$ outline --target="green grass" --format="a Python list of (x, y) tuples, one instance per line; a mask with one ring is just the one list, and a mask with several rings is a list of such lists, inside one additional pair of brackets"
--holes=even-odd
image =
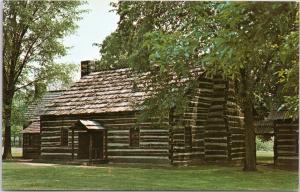
[(204, 166), (180, 167), (159, 167), (157, 166), (150, 168), (150, 166), (126, 165), (105, 165), (94, 167), (73, 166), (69, 165), (39, 166), (35, 166), (21, 163), (11, 162), (3, 162), (3, 188), (6, 190), (18, 190), (16, 189), (28, 190), (55, 189), (60, 190), (65, 189), (69, 190), (74, 189), (78, 189), (85, 190), (90, 189), (107, 190), (107, 189), (120, 190), (202, 190), (208, 189), (215, 190), (279, 190), (297, 190), (298, 176), (297, 172), (274, 169), (264, 167), (260, 167), (257, 172), (243, 172), (240, 167), (229, 167), (208, 165)]
[(274, 162), (273, 158), (274, 154), (273, 156), (273, 151), (258, 151), (256, 152), (257, 158), (257, 162), (260, 163), (265, 163), (272, 164)]

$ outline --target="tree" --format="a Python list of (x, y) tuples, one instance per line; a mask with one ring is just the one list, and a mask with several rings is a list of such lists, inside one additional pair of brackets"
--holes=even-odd
[[(73, 81), (72, 76), (73, 78), (74, 72), (78, 70), (78, 66), (75, 64), (69, 64), (65, 63), (57, 64), (59, 63), (54, 63), (49, 66), (43, 67), (37, 66), (31, 69), (33, 71), (28, 72), (29, 76), (23, 76), (22, 83), (18, 84), (17, 90), (25, 90), (26, 96), (26, 102), (29, 103), (33, 102), (41, 98), (47, 90), (54, 90), (67, 89)], [(33, 79), (39, 79), (39, 81), (33, 81)]]
[[(4, 148), (3, 159), (11, 158), (11, 119), (12, 103), (16, 90), (20, 88), (23, 80), (30, 75), (33, 66), (39, 66), (43, 68), (50, 68), (53, 63), (53, 59), (57, 56), (61, 56), (65, 54), (66, 49), (61, 40), (65, 36), (73, 32), (76, 28), (75, 22), (80, 19), (79, 14), (83, 12), (79, 7), (83, 2), (77, 1), (62, 2), (56, 1), (28, 1), (5, 1), (3, 11), (4, 15), (3, 32), (4, 36), (3, 73), (3, 120), (5, 128)], [(32, 83), (27, 83), (30, 84), (39, 82), (42, 80), (48, 78), (45, 76), (41, 76), (36, 79), (32, 79)]]
[[(27, 84), (33, 81), (29, 80), (25, 82), (25, 78), (22, 82), (23, 83), (15, 93), (12, 103), (11, 129), (12, 137), (13, 138), (20, 136), (20, 132), (23, 128), (23, 126), (27, 124), (29, 119), (25, 115), (28, 109), (28, 106), (34, 103), (38, 103), (47, 90), (58, 90), (67, 89), (73, 81), (73, 76), (78, 67), (76, 64), (53, 64), (50, 69), (44, 70), (36, 70), (38, 74), (44, 74), (44, 76), (48, 78), (33, 84)], [(34, 78), (37, 79), (37, 77)]]
[[(25, 122), (25, 113), (27, 108), (27, 104), (25, 101), (24, 95), (23, 92), (17, 92), (14, 97), (13, 101), (12, 106), (11, 128), (12, 138), (14, 138), (14, 142), (16, 137), (20, 136), (20, 131), (22, 130), (24, 122)], [(20, 137), (18, 138), (20, 139)], [(19, 141), (20, 144), (20, 140)]]
[[(189, 76), (189, 67), (201, 67), (205, 69), (208, 75), (223, 74), (227, 78), (236, 82), (236, 88), (239, 95), (239, 101), (245, 115), (245, 143), (246, 153), (244, 170), (249, 171), (256, 170), (255, 153), (255, 139), (253, 123), (253, 117), (254, 109), (264, 108), (264, 112), (270, 111), (272, 103), (280, 103), (287, 89), (280, 94), (280, 88), (285, 87), (293, 81), (293, 92), (290, 92), (292, 101), (288, 102), (295, 113), (297, 106), (298, 85), (297, 81), (298, 73), (297, 67), (299, 50), (297, 44), (299, 36), (298, 29), (298, 4), (294, 2), (221, 2), (217, 3), (207, 2), (121, 2), (115, 6), (120, 16), (119, 26), (115, 32), (102, 44), (101, 49), (102, 56), (100, 64), (104, 65), (110, 63), (117, 64), (119, 60), (131, 67), (140, 70), (150, 70), (159, 68), (156, 74), (156, 80), (164, 85), (169, 74), (175, 72), (179, 77)], [(174, 103), (181, 102), (184, 97), (181, 90), (185, 90), (181, 87), (176, 88), (167, 85), (153, 100), (145, 103), (149, 106), (155, 108), (159, 111), (160, 107), (169, 109)], [(124, 45), (115, 45), (120, 41)], [(182, 99), (177, 99), (178, 94)]]
[[(275, 74), (283, 70), (293, 68), (293, 63), (298, 63), (297, 58), (297, 53), (293, 52), (288, 52), (293, 54), (293, 59), (286, 62), (282, 62), (282, 50), (279, 48), (286, 43), (286, 37), (293, 33), (297, 33), (297, 37), (299, 36), (298, 31), (297, 18), (298, 8), (296, 3), (266, 3), (248, 2), (246, 3), (227, 3), (218, 8), (222, 11), (216, 17), (219, 27), (215, 37), (211, 39), (211, 44), (209, 53), (205, 57), (205, 64), (206, 68), (213, 68), (222, 71), (225, 75), (236, 79), (239, 83), (239, 89), (241, 105), (245, 114), (245, 145), (246, 153), (244, 169), (251, 171), (256, 169), (255, 154), (255, 142), (253, 110), (257, 96), (261, 97), (265, 97), (267, 93), (272, 103), (279, 102), (269, 96), (278, 96), (278, 89), (282, 86), (278, 81), (279, 77)], [(298, 48), (294, 47), (293, 51)]]

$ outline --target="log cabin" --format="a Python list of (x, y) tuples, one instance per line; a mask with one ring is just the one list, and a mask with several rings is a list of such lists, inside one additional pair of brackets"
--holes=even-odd
[(27, 111), (25, 114), (26, 121), (21, 132), (23, 136), (23, 158), (34, 159), (39, 158), (40, 156), (40, 138), (41, 140), (40, 131), (40, 115), (44, 113), (45, 111), (45, 106), (54, 99), (61, 94), (63, 90), (55, 90), (57, 91), (52, 91), (46, 92), (44, 96), (38, 101), (30, 105), (29, 106)]
[(209, 162), (218, 163), (242, 163), (245, 153), (244, 144), (244, 132), (242, 115), (236, 101), (236, 97), (232, 82), (220, 78), (208, 79), (201, 72), (197, 73), (198, 83), (197, 88), (189, 92), (189, 100), (184, 113), (178, 114), (170, 113), (167, 118), (160, 122), (154, 117), (138, 123), (137, 115), (141, 109), (135, 107), (149, 96), (148, 92), (143, 91), (143, 87), (147, 86), (145, 81), (147, 75), (134, 72), (130, 68), (93, 72), (95, 68), (93, 61), (81, 61), (81, 79), (72, 86), (47, 107), (46, 111), (41, 117), (41, 158), (50, 160), (54, 159), (79, 161), (100, 162), (159, 163), (177, 165), (185, 165)]
[(266, 119), (255, 122), (255, 131), (256, 135), (259, 135), (267, 139), (274, 137), (274, 143), (273, 150), (274, 154), (273, 159), (274, 165), (278, 167), (285, 167), (289, 168), (298, 169), (299, 162), (299, 127), (298, 118), (293, 119), (285, 116), (286, 111), (280, 111), (272, 110)]
[(285, 116), (285, 111), (277, 112), (279, 111), (272, 111), (269, 116), (268, 119), (272, 120), (273, 121), (274, 131), (274, 162), (276, 166), (281, 167), (286, 167), (291, 168), (298, 169), (299, 163), (299, 122), (298, 124), (299, 119), (298, 118), (294, 119)]
[(39, 121), (35, 121), (31, 123), (23, 130), (21, 132), (23, 135), (23, 158), (34, 159), (39, 158), (40, 154), (40, 123)]

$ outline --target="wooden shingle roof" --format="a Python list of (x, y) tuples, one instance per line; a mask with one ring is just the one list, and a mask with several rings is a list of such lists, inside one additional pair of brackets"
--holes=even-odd
[(39, 121), (40, 119), (40, 115), (44, 114), (45, 110), (46, 112), (46, 108), (45, 106), (52, 102), (53, 102), (54, 99), (62, 94), (63, 90), (58, 90), (54, 91), (50, 91), (46, 92), (42, 99), (28, 106), (28, 109), (26, 113), (25, 112), (25, 117), (27, 120), (28, 121)]
[[(56, 98), (54, 102), (47, 106), (47, 110), (45, 115), (58, 115), (81, 114), (86, 114), (112, 112), (132, 111), (136, 110), (136, 106), (144, 101), (148, 97), (150, 96), (150, 93), (145, 91), (145, 87), (149, 86), (149, 72), (141, 73), (137, 73), (128, 68), (123, 69), (111, 70), (90, 73), (90, 74), (83, 77), (60, 96)], [(198, 76), (201, 70), (197, 69), (192, 71)]]
[(21, 133), (40, 133), (40, 121), (35, 121), (33, 122), (27, 127), (23, 130), (22, 129)]
[(27, 123), (30, 123), (26, 128), (21, 131), (21, 133), (40, 133), (40, 115), (42, 115), (45, 113), (46, 109), (46, 105), (47, 105), (52, 102), (57, 97), (61, 95), (64, 90), (55, 90), (57, 91), (52, 91), (46, 92), (42, 99), (34, 103), (29, 106), (27, 112), (25, 113), (25, 117), (27, 121)]
[(77, 82), (68, 90), (64, 94), (59, 97), (51, 104), (47, 106), (46, 115), (54, 115), (75, 114), (96, 113), (111, 112), (128, 111), (132, 111), (135, 104), (136, 104), (146, 96), (145, 92), (137, 92), (133, 91), (133, 81), (135, 80), (135, 76), (130, 69), (119, 69), (115, 70), (96, 72), (92, 73), (83, 77)]

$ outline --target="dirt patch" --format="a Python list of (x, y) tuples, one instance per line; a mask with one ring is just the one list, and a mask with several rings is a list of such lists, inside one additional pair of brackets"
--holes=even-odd
[[(37, 166), (48, 166), (46, 167), (55, 166), (61, 166), (62, 164), (58, 164), (48, 163), (43, 163), (27, 162), (19, 162), (26, 165)], [(100, 168), (109, 169), (112, 167), (101, 167), (95, 166), (79, 165), (72, 165), (64, 164), (62, 165), (67, 166), (73, 166), (85, 168)]]
[(57, 164), (42, 163), (34, 163), (22, 162), (22, 164), (24, 164), (34, 166), (57, 166)]

